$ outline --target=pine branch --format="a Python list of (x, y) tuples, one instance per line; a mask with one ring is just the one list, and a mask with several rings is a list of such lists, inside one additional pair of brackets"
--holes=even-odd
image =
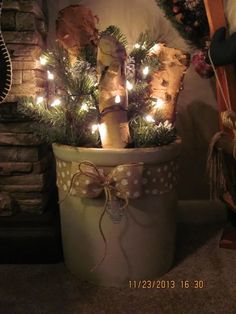
[(147, 32), (145, 33), (141, 33), (139, 37), (130, 54), (130, 57), (134, 58), (135, 63), (139, 65), (144, 63), (144, 60), (148, 57), (149, 51), (153, 46), (156, 42), (151, 39), (149, 34)]
[(125, 47), (127, 47), (127, 40), (125, 36), (118, 27), (117, 27), (113, 25), (109, 26), (106, 30), (101, 32), (100, 34), (101, 38), (103, 36), (109, 35), (115, 38)]
[[(206, 42), (209, 38), (209, 27), (203, 0), (199, 0), (193, 10), (189, 8), (190, 4), (188, 4), (188, 0), (177, 1), (175, 5), (172, 0), (156, 0), (157, 5), (164, 11), (166, 17), (170, 20), (172, 24), (184, 39), (188, 41), (190, 45), (194, 45), (199, 48), (205, 48)], [(174, 5), (179, 6), (180, 12), (175, 14), (174, 10)], [(177, 15), (181, 16), (178, 20)]]
[(86, 45), (83, 49), (81, 49), (79, 57), (80, 59), (85, 61), (89, 63), (92, 67), (96, 67), (96, 63), (97, 61), (96, 57), (97, 47), (96, 47), (90, 43), (91, 44)]
[(77, 146), (86, 146), (95, 147), (99, 146), (99, 137), (98, 132), (92, 133), (90, 125), (98, 123), (97, 118), (97, 112), (96, 108), (88, 110), (90, 111), (78, 109), (69, 112), (64, 106), (60, 106), (49, 108), (44, 104), (37, 105), (32, 98), (22, 98), (20, 101), (21, 106), (18, 107), (19, 113), (32, 119), (35, 123), (32, 124), (32, 129), (40, 138), (49, 143), (58, 142), (65, 144)]
[(136, 147), (154, 147), (158, 146), (167, 145), (174, 141), (176, 138), (176, 131), (174, 127), (167, 121), (163, 123), (161, 122), (157, 124), (151, 122), (147, 122), (144, 117), (138, 116), (137, 118), (132, 121), (130, 125), (131, 129), (132, 137), (134, 141)]
[(134, 85), (133, 89), (129, 91), (128, 96), (129, 101), (128, 110), (128, 115), (129, 121), (133, 119), (138, 115), (143, 115), (147, 113), (150, 108), (150, 101), (149, 96), (150, 96), (148, 83), (144, 82), (140, 82), (140, 83)]

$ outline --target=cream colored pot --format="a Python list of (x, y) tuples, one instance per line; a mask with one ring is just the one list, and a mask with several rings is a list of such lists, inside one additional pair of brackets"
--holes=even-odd
[[(181, 141), (179, 139), (170, 145), (154, 148), (124, 149), (104, 149), (80, 148), (56, 144), (52, 144), (57, 163), (57, 181), (59, 189), (60, 207), (63, 247), (65, 260), (68, 269), (80, 279), (106, 286), (129, 286), (131, 281), (155, 279), (169, 270), (172, 264), (175, 249), (176, 215), (177, 200), (175, 188), (176, 182), (176, 161), (180, 152)], [(104, 208), (105, 197), (102, 193), (98, 198), (79, 197), (72, 188), (71, 179), (78, 169), (79, 164), (85, 160), (94, 163), (97, 168), (111, 169), (119, 165), (143, 162), (145, 167), (142, 176), (142, 195), (136, 199), (129, 199), (128, 207), (124, 209), (123, 215), (118, 223), (114, 223), (106, 211), (101, 223), (102, 232), (99, 227), (99, 221)], [(103, 233), (107, 244), (106, 255), (102, 263), (98, 265), (104, 255), (105, 245), (101, 232)], [(74, 186), (78, 185), (74, 179)], [(91, 271), (96, 266), (95, 270)]]

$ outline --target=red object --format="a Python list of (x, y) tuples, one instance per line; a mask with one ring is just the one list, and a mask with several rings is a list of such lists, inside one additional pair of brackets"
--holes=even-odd
[(228, 224), (224, 229), (219, 245), (220, 248), (230, 249), (235, 250), (236, 248), (236, 228), (230, 224)]
[(178, 14), (180, 11), (180, 7), (178, 5), (174, 5), (173, 8), (173, 12), (174, 14)]
[(213, 76), (214, 74), (214, 72), (211, 65), (210, 65), (205, 61), (206, 57), (206, 53), (203, 51), (198, 51), (192, 55), (192, 63), (196, 72), (203, 78), (209, 78)]

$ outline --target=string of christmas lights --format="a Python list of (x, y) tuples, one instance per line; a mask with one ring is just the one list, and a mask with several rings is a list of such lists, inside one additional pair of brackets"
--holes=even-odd
[[(76, 146), (97, 147), (101, 147), (101, 143), (100, 138), (101, 132), (105, 132), (104, 128), (101, 124), (101, 114), (98, 108), (98, 103), (99, 83), (96, 71), (96, 66), (87, 60), (92, 57), (86, 55), (86, 49), (79, 55), (75, 64), (71, 65), (68, 54), (61, 46), (57, 46), (54, 50), (46, 52), (40, 57), (39, 61), (41, 65), (45, 70), (47, 74), (47, 78), (48, 90), (47, 95), (39, 95), (34, 99), (25, 98), (21, 100), (20, 112), (25, 115), (29, 116), (35, 121), (34, 128), (37, 134), (50, 143), (55, 142)], [(156, 44), (149, 39), (147, 34), (141, 34), (127, 59), (126, 70), (126, 86), (128, 93), (128, 110), (127, 110), (132, 141), (131, 145), (134, 147), (146, 147), (164, 145), (168, 144), (175, 140), (176, 136), (175, 128), (170, 121), (166, 121), (164, 110), (166, 104), (165, 99), (159, 98), (154, 99), (150, 97), (150, 89), (149, 85), (150, 79), (154, 71), (161, 69), (162, 65), (156, 56), (152, 55), (150, 51)], [(116, 26), (111, 26), (104, 32), (100, 34), (110, 34), (121, 40), (121, 44), (125, 42), (125, 38)], [(122, 97), (117, 93), (114, 97), (114, 106), (119, 106), (122, 101)]]

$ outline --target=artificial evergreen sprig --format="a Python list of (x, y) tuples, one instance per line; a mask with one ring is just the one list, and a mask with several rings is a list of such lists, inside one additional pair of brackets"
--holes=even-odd
[(173, 125), (168, 121), (156, 123), (152, 116), (146, 115), (148, 116), (139, 116), (131, 122), (131, 132), (134, 142), (135, 147), (154, 147), (158, 146), (167, 145), (174, 141), (176, 138), (176, 131)]
[(98, 124), (96, 110), (95, 108), (85, 109), (77, 108), (73, 111), (68, 111), (66, 107), (61, 105), (50, 107), (48, 107), (46, 101), (38, 103), (32, 98), (23, 98), (20, 100), (21, 104), (18, 109), (19, 113), (25, 116), (29, 117), (33, 120), (32, 129), (39, 137), (49, 143), (57, 142), (70, 145), (77, 146), (100, 147), (100, 142), (98, 132), (93, 132), (92, 126)]
[(113, 25), (110, 26), (105, 30), (101, 32), (100, 33), (100, 37), (108, 35), (113, 37), (117, 39), (124, 47), (127, 47), (127, 40), (126, 38), (119, 28)]
[[(62, 46), (58, 45), (52, 50), (43, 54), (40, 61), (44, 65), (48, 72), (49, 86), (47, 99), (41, 95), (35, 99), (25, 98), (21, 100), (20, 112), (35, 121), (33, 125), (34, 131), (42, 138), (49, 143), (56, 142), (75, 146), (96, 147), (101, 147), (99, 135), (99, 130), (100, 114), (98, 108), (98, 87), (94, 49), (91, 49), (87, 46), (81, 50), (76, 62), (72, 66), (67, 52)], [(161, 111), (154, 107), (155, 100), (151, 99), (148, 82), (150, 74), (162, 66), (157, 57), (150, 55), (150, 50), (155, 43), (149, 39), (148, 34), (141, 34), (133, 50), (128, 58), (127, 67), (127, 84), (129, 104), (128, 105), (128, 114), (130, 129), (135, 147), (146, 147), (164, 145), (169, 143), (175, 139), (175, 129), (168, 121), (164, 122), (164, 118)], [(123, 44), (127, 43), (126, 38), (117, 27), (111, 26), (99, 35), (109, 35), (114, 36)], [(51, 79), (54, 84), (49, 84)], [(144, 72), (144, 69), (149, 71)]]
[(97, 112), (94, 107), (89, 109), (88, 105), (84, 104), (81, 109), (79, 107), (75, 110), (68, 111), (65, 106), (60, 105), (47, 108), (46, 103), (37, 104), (32, 98), (20, 99), (21, 105), (18, 109), (19, 113), (25, 116), (30, 117), (33, 122), (32, 125), (32, 131), (43, 140), (48, 143), (58, 142), (59, 143), (75, 146), (88, 147), (100, 147), (100, 140), (98, 130), (97, 132), (98, 120)]
[(169, 0), (156, 0), (157, 4), (164, 12), (166, 17), (170, 20), (172, 24), (177, 30), (184, 39), (185, 39), (191, 44), (201, 49), (205, 48), (208, 40), (209, 40), (209, 27), (207, 17), (203, 0), (183, 0), (179, 1)]
[(135, 83), (138, 83), (143, 80), (143, 78), (147, 79), (153, 72), (158, 70), (160, 67), (160, 63), (157, 57), (151, 54), (150, 53), (150, 49), (154, 46), (155, 42), (155, 41), (151, 40), (149, 34), (147, 33), (141, 33), (139, 37), (130, 54), (130, 58), (129, 60), (131, 64), (134, 64), (134, 79)]
[(54, 78), (54, 82), (56, 86), (56, 93), (60, 95), (67, 96), (70, 103), (78, 104), (88, 100), (90, 97), (96, 104), (97, 98), (97, 78), (95, 68), (88, 62), (81, 57), (78, 58), (76, 63), (72, 66), (71, 66), (68, 54), (62, 46), (56, 45), (53, 51), (48, 52), (43, 54), (47, 61), (47, 68), (49, 73), (53, 73)]
[[(145, 33), (141, 33), (134, 46), (132, 52), (131, 50), (130, 56), (134, 58), (136, 64), (145, 64), (147, 60), (150, 60), (149, 52), (151, 48), (155, 45), (156, 42), (151, 39), (149, 34), (147, 32)], [(158, 64), (158, 60), (156, 57), (156, 64)]]

